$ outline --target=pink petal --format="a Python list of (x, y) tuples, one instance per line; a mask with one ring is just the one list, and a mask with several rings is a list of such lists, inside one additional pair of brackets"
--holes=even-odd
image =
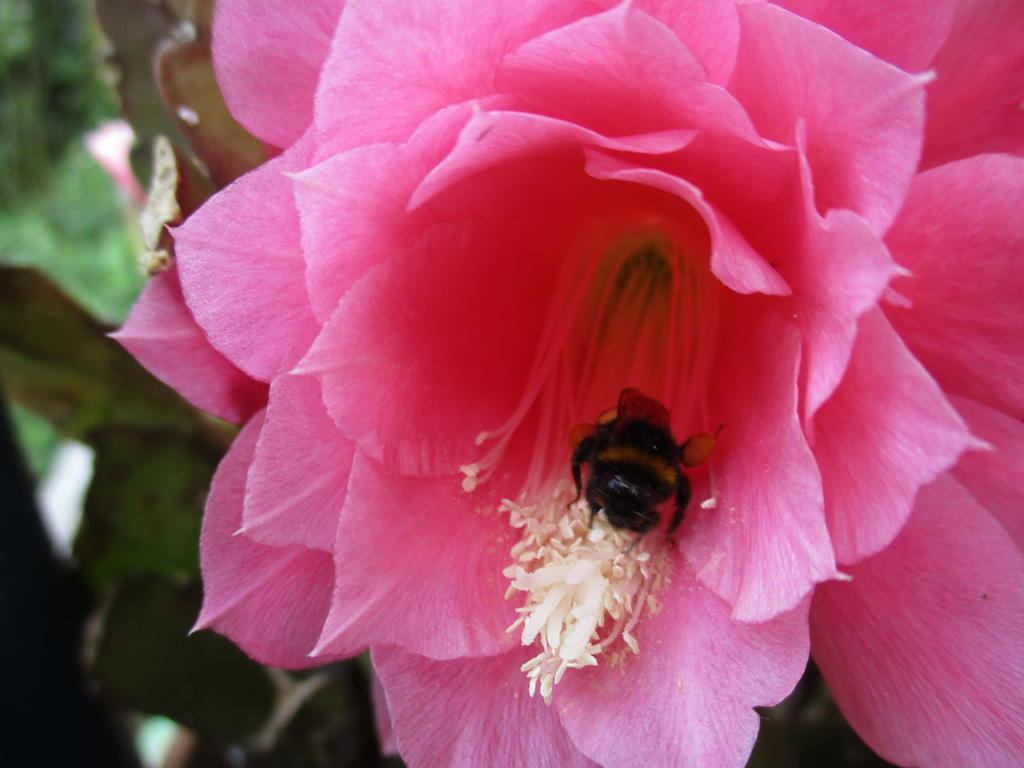
[(372, 0), (348, 0), (327, 60), (316, 97), (315, 120), (318, 132), (331, 153), (374, 142), (405, 140), (428, 115), (453, 104), (494, 94), (494, 70), (500, 59), (527, 39), (564, 24), (590, 9), (584, 3), (541, 0), (499, 0), (483, 3), (470, 0), (436, 3), (427, 9), (410, 0), (385, 4)]
[(273, 546), (296, 544), (329, 552), (333, 551), (341, 509), (344, 503), (355, 447), (343, 437), (327, 413), (323, 403), (320, 383), (317, 379), (296, 375), (285, 375), (275, 380), (271, 387), (266, 419), (257, 444), (246, 487), (243, 520), (243, 534), (254, 541)]
[(946, 476), (923, 490), (910, 520), (889, 549), (848, 569), (853, 581), (824, 584), (816, 591), (811, 610), (812, 651), (835, 697), (851, 724), (872, 748), (888, 761), (925, 768), (986, 768), (1019, 766), (1024, 755), (1024, 624), (1024, 559), (1004, 530), (959, 483)]
[(825, 511), (838, 563), (851, 564), (885, 548), (908, 520), (918, 489), (954, 464), (971, 440), (966, 428), (931, 377), (907, 350), (878, 310), (866, 314), (860, 321), (857, 341), (846, 375), (833, 396), (816, 415), (814, 451), (823, 480), (826, 502)]
[(207, 202), (174, 231), (177, 264), (186, 301), (213, 346), (249, 375), (264, 382), (292, 366), (304, 354), (318, 329), (306, 295), (298, 216), (293, 199), (293, 183), (287, 174), (306, 168), (310, 153), (308, 144), (300, 144), (236, 181)]
[[(705, 69), (710, 82), (724, 85), (728, 80), (735, 64), (740, 32), (736, 4), (730, 0), (637, 0), (631, 6), (658, 19), (672, 29), (699, 60)], [(608, 0), (601, 0), (600, 5), (612, 5)]]
[(796, 296), (794, 314), (800, 323), (804, 340), (804, 416), (808, 430), (815, 413), (833, 393), (845, 374), (857, 333), (857, 322), (862, 315), (875, 307), (898, 268), (879, 236), (863, 218), (847, 210), (830, 210), (823, 219), (810, 203), (810, 172), (803, 151), (803, 139), (798, 135), (798, 146), (801, 151), (802, 202), (793, 202), (804, 209), (802, 227), (793, 235), (798, 244), (791, 255), (781, 254), (777, 257), (780, 271), (792, 282)]
[(373, 663), (385, 688), (401, 755), (410, 768), (441, 766), (448, 768), (600, 768), (575, 747), (561, 726), (554, 707), (547, 706), (540, 697), (530, 698), (527, 692), (526, 676), (518, 669), (530, 656), (521, 649), (490, 658), (435, 661), (395, 648), (377, 647), (372, 652)]
[(981, 153), (1002, 152), (1024, 155), (1024, 42), (1024, 10), (1018, 0), (958, 0), (952, 31), (932, 64), (937, 76), (928, 89), (928, 120), (922, 167), (928, 168)]
[[(498, 183), (504, 183), (504, 175), (518, 170), (507, 166), (528, 163), (532, 165), (549, 163), (552, 155), (566, 155), (582, 158), (584, 148), (597, 147), (621, 152), (657, 155), (679, 151), (693, 139), (694, 132), (687, 130), (669, 130), (629, 137), (609, 138), (569, 122), (526, 113), (498, 111), (476, 113), (465, 125), (452, 152), (428, 174), (414, 194), (409, 206), (417, 207), (431, 201), (442, 192), (468, 179), (472, 179), (473, 185), (486, 185), (489, 179), (481, 177), (482, 171), (500, 169), (501, 173), (492, 175)], [(566, 183), (560, 166), (552, 164), (552, 168), (540, 178), (535, 172), (532, 177), (537, 194), (543, 194), (556, 178), (560, 184)], [(563, 212), (563, 217), (578, 213), (573, 208)]]
[(485, 491), (469, 494), (461, 489), (461, 476), (427, 479), (393, 476), (373, 460), (358, 452), (353, 462), (345, 508), (341, 514), (335, 551), (337, 587), (317, 652), (335, 655), (351, 655), (367, 645), (396, 645), (436, 658), (487, 655), (504, 651), (514, 640), (506, 631), (516, 618), (512, 604), (503, 599), (508, 583), (501, 571), (509, 564), (513, 538), (506, 519), (495, 512), (499, 499)]
[(218, 0), (215, 12), (213, 50), (217, 79), (232, 114), (250, 133), (275, 146), (285, 148), (296, 142), (312, 121), (314, 92), (344, 0), (266, 0), (256, 3), (245, 0)]
[(752, 141), (732, 134), (713, 131), (699, 131), (686, 146), (671, 156), (657, 158), (658, 167), (679, 176), (700, 189), (707, 199), (722, 210), (747, 238), (763, 235), (764, 243), (756, 243), (756, 249), (763, 254), (769, 253), (771, 244), (778, 244), (778, 229), (792, 213), (792, 204), (789, 198), (800, 185), (797, 152), (795, 148), (759, 139)]
[(807, 604), (765, 623), (744, 623), (730, 618), (730, 606), (701, 585), (682, 556), (677, 556), (672, 578), (665, 590), (654, 595), (662, 609), (643, 614), (638, 627), (639, 655), (626, 653), (620, 664), (568, 671), (555, 689), (553, 706), (574, 742), (588, 755), (604, 766), (705, 766), (741, 768), (748, 758), (758, 732), (759, 716), (752, 707), (777, 703), (791, 691), (805, 668), (808, 653)]
[(779, 273), (750, 246), (732, 223), (712, 205), (708, 204), (698, 188), (679, 178), (659, 170), (637, 167), (632, 163), (593, 151), (589, 151), (586, 172), (597, 179), (614, 179), (639, 183), (673, 194), (689, 203), (698, 213), (709, 230), (711, 241), (711, 270), (730, 289), (742, 294), (759, 293), (774, 295), (789, 295), (791, 290)]
[(1024, 315), (1021, 311), (1021, 297), (1024, 293), (1024, 160), (1004, 155), (985, 155), (949, 164), (917, 176), (906, 204), (887, 239), (895, 259), (912, 273), (893, 281), (892, 288), (913, 306), (887, 305), (886, 312), (897, 331), (947, 392), (968, 397), (1019, 416), (1024, 415)]
[(856, 45), (901, 68), (913, 72), (919, 72), (927, 69), (936, 53), (945, 41), (951, 28), (955, 4), (954, 0), (775, 0), (780, 5), (830, 29)]
[(668, 26), (626, 4), (621, 4), (607, 12), (590, 16), (532, 40), (504, 58), (497, 72), (498, 89), (516, 96), (530, 110), (586, 127), (607, 136), (624, 136), (682, 128), (704, 128), (733, 133), (755, 141), (757, 136), (744, 110), (728, 92), (707, 82), (704, 68)]
[(807, 154), (813, 174), (816, 206), (823, 214), (833, 208), (848, 208), (862, 215), (878, 233), (884, 232), (898, 211), (919, 158), (924, 120), (924, 76), (911, 76), (853, 46), (827, 30), (766, 2), (739, 6), (742, 31), (740, 51), (729, 89), (745, 106), (762, 136), (794, 146), (798, 120), (807, 126)]
[(979, 403), (955, 397), (953, 402), (974, 435), (989, 444), (987, 449), (978, 449), (966, 452), (951, 473), (1005, 529), (1020, 551), (1024, 553), (1024, 497), (1024, 486), (1021, 481), (1024, 476), (1024, 425), (1019, 418), (1006, 415)]
[[(877, 233), (863, 218), (848, 210), (830, 210), (823, 218), (814, 207), (810, 169), (802, 152), (801, 125), (797, 126), (797, 149), (790, 150), (758, 145), (725, 137), (702, 134), (674, 157), (655, 158), (659, 165), (694, 185), (760, 258), (716, 259), (711, 263), (716, 274), (732, 289), (746, 294), (752, 288), (769, 293), (782, 293), (773, 286), (786, 286), (793, 295), (789, 313), (800, 325), (804, 342), (803, 352), (805, 397), (802, 405), (806, 424), (842, 379), (856, 335), (858, 317), (877, 304), (898, 268)], [(756, 283), (748, 272), (758, 261)], [(775, 277), (765, 271), (764, 260), (769, 268)]]
[(806, 272), (792, 279), (798, 282), (797, 305), (803, 331), (806, 374), (804, 408), (805, 417), (809, 420), (834, 392), (845, 374), (857, 334), (858, 320), (881, 297), (888, 277), (895, 272), (896, 267), (883, 245), (862, 219), (846, 211), (831, 211), (820, 226), (813, 229), (807, 248)]
[(385, 692), (378, 675), (373, 673), (371, 683), (371, 694), (375, 721), (381, 752), (384, 756), (398, 756), (398, 749)]
[(796, 378), (800, 360), (799, 334), (770, 311), (743, 312), (738, 301), (721, 307), (727, 328), (719, 342), (721, 375), (712, 383), (710, 411), (725, 424), (709, 464), (711, 503), (705, 506), (707, 484), (698, 485), (682, 528), (682, 546), (701, 582), (732, 604), (733, 618), (742, 621), (763, 621), (795, 607), (816, 583), (834, 574), (834, 560), (824, 516), (821, 481), (798, 418)]
[(465, 105), (443, 111), (426, 120), (406, 144), (376, 143), (336, 155), (295, 176), (295, 197), (301, 220), (303, 250), (307, 261), (307, 282), (313, 309), (319, 322), (326, 323), (349, 287), (371, 267), (386, 260), (397, 249), (409, 246), (436, 218), (427, 210), (407, 211), (411, 196), (423, 177), (449, 152), (461, 127), (472, 112), (471, 106)]
[(500, 426), (515, 411), (531, 368), (552, 288), (546, 254), (522, 252), (477, 221), (436, 226), (417, 244), (375, 268), (348, 293), (300, 368), (321, 375), (328, 410), (342, 431), (368, 453), (402, 474), (445, 475), (476, 459), (481, 452), (475, 440), (482, 431)]
[(207, 503), (200, 546), (200, 554), (204, 585), (204, 602), (195, 630), (211, 628), (227, 636), (253, 658), (266, 665), (297, 668), (321, 664), (331, 659), (311, 659), (308, 655), (315, 645), (328, 610), (334, 575), (330, 555), (300, 546), (277, 548), (257, 544), (237, 533), (241, 522), (246, 476), (263, 420), (259, 414), (243, 428), (215, 475)]
[(83, 138), (86, 149), (93, 158), (106, 172), (114, 182), (121, 193), (138, 206), (145, 206), (146, 196), (130, 164), (130, 153), (135, 140), (135, 134), (130, 124), (121, 118), (107, 121), (85, 134)]
[(234, 423), (243, 423), (266, 404), (267, 390), (266, 385), (251, 378), (233, 365), (212, 347), (185, 304), (176, 269), (172, 268), (153, 277), (138, 299), (123, 327), (111, 336), (127, 349), (157, 378), (177, 390), (194, 405), (218, 417)]

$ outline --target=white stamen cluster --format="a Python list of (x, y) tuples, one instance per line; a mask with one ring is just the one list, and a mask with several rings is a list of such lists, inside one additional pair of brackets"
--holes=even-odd
[(501, 508), (509, 511), (513, 527), (522, 530), (522, 539), (512, 548), (513, 563), (503, 573), (512, 580), (506, 599), (522, 591), (528, 594), (518, 620), (509, 628), (510, 632), (522, 625), (522, 645), (540, 644), (540, 652), (522, 667), (528, 678), (531, 697), (539, 687), (544, 701), (550, 705), (552, 690), (568, 669), (598, 665), (597, 656), (607, 651), (619, 637), (630, 651), (639, 654), (639, 647), (632, 633), (658, 569), (635, 533), (618, 529), (598, 515), (589, 526), (590, 509), (585, 499), (569, 504), (574, 495), (565, 481), (558, 486), (549, 502), (525, 507), (506, 500)]

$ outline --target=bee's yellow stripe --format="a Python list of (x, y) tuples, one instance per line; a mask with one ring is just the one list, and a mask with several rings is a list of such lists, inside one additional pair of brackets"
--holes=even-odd
[(667, 486), (674, 485), (678, 480), (678, 470), (668, 462), (658, 456), (629, 445), (612, 445), (599, 454), (597, 459), (614, 464), (623, 464), (643, 467), (651, 471)]

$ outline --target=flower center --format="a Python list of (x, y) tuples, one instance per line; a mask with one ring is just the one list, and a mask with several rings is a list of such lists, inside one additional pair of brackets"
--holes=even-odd
[(631, 385), (669, 406), (676, 428), (691, 428), (706, 410), (704, 395), (714, 355), (720, 285), (709, 269), (706, 230), (701, 222), (696, 232), (674, 231), (664, 224), (637, 225), (620, 231), (605, 247), (566, 339), (567, 370), (576, 372), (572, 389), (579, 393), (580, 415), (587, 419), (615, 404), (620, 390)]
[(639, 652), (638, 642), (631, 633), (646, 603), (655, 603), (650, 590), (662, 577), (663, 552), (657, 549), (655, 557), (645, 549), (645, 540), (636, 545), (635, 535), (611, 526), (603, 517), (595, 517), (590, 524), (591, 512), (585, 498), (575, 502), (567, 482), (561, 482), (546, 502), (525, 507), (507, 500), (501, 507), (509, 512), (512, 526), (522, 531), (522, 539), (512, 548), (513, 563), (503, 573), (512, 580), (506, 599), (521, 591), (527, 594), (525, 604), (517, 610), (521, 617), (509, 628), (510, 633), (522, 625), (522, 645), (537, 645), (540, 651), (521, 668), (528, 675), (530, 696), (539, 688), (546, 703), (550, 704), (553, 688), (568, 669), (597, 665), (602, 653), (614, 664), (626, 651)]
[(689, 222), (681, 215), (684, 224), (636, 223), (621, 227), (611, 236), (599, 233), (591, 244), (583, 244), (560, 276), (528, 383), (519, 407), (500, 428), (479, 433), (477, 444), (490, 443), (490, 450), (477, 462), (464, 468), (467, 491), (493, 474), (517, 429), (533, 411), (538, 425), (526, 489), (541, 489), (566, 476), (566, 437), (574, 425), (590, 420), (616, 403), (622, 388), (633, 386), (668, 406), (677, 435), (712, 430), (716, 425), (708, 413), (705, 390), (716, 351), (720, 285), (709, 269), (709, 240), (703, 221)]
[[(476, 463), (463, 467), (465, 491), (470, 492), (493, 473), (521, 424), (533, 439), (523, 496), (501, 504), (521, 538), (511, 551), (512, 564), (504, 572), (511, 582), (507, 598), (523, 592), (524, 602), (510, 631), (521, 628), (521, 642), (538, 653), (524, 666), (532, 696), (538, 688), (546, 703), (567, 670), (596, 665), (600, 657), (612, 665), (640, 647), (634, 630), (643, 610), (657, 605), (653, 595), (671, 562), (663, 534), (642, 535), (610, 524), (604, 514), (595, 515), (570, 481), (569, 433), (576, 424), (592, 421), (617, 403), (622, 389), (632, 386), (668, 406), (675, 437), (713, 428), (706, 404), (706, 386), (716, 351), (719, 285), (709, 268), (709, 239), (704, 224), (690, 208), (671, 220), (635, 221), (613, 230), (602, 224), (567, 262), (558, 282), (521, 405), (505, 424), (478, 437), (478, 444), (489, 443), (490, 450)], [(632, 446), (643, 456), (654, 446)]]

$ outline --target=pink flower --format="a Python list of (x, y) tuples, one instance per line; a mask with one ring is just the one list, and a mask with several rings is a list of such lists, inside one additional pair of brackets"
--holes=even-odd
[[(213, 481), (201, 544), (206, 597), (199, 625), (224, 633), (262, 663), (312, 666), (371, 648), (402, 757), (415, 766), (743, 765), (758, 731), (754, 706), (779, 702), (799, 679), (810, 649), (853, 726), (886, 759), (923, 766), (1014, 766), (1024, 761), (1024, 495), (1024, 323), (1018, 306), (1024, 286), (1024, 42), (1024, 11), (1019, 2), (740, 3), (720, 0), (392, 2), (220, 2), (214, 31), (218, 75), (235, 117), (280, 155), (221, 192), (175, 231), (176, 266), (152, 282), (119, 337), (149, 368), (203, 408), (245, 425)], [(615, 405), (622, 389), (634, 386), (667, 406), (676, 439), (723, 427), (708, 462), (687, 472), (694, 493), (681, 527), (637, 539), (572, 502), (569, 431)]]

